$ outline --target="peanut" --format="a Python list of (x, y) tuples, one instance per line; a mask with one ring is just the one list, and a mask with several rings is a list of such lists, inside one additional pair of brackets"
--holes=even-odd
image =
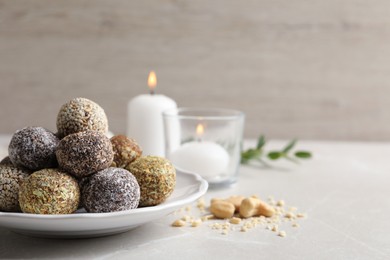
[(262, 216), (269, 217), (273, 216), (275, 212), (274, 208), (257, 198), (251, 197), (243, 200), (240, 206), (240, 215), (245, 218), (248, 218), (254, 216)]
[(210, 200), (210, 204), (212, 204), (218, 201), (222, 201), (225, 199), (217, 198), (213, 198)]
[(242, 217), (247, 218), (254, 216), (257, 214), (257, 208), (259, 204), (260, 200), (252, 197), (248, 198), (245, 198), (242, 202), (240, 206), (240, 210), (239, 212)]
[(265, 202), (260, 200), (260, 202), (258, 206), (258, 213), (260, 216), (271, 217), (275, 214), (275, 212), (274, 208)]
[(242, 202), (245, 198), (246, 197), (238, 195), (236, 196), (232, 196), (225, 200), (225, 201), (229, 202), (233, 204), (235, 208), (235, 212), (239, 212), (240, 208), (240, 206)]
[(224, 219), (226, 218), (230, 218), (234, 215), (235, 209), (234, 205), (232, 203), (222, 200), (215, 200), (215, 201), (211, 203), (210, 210), (210, 211), (215, 217)]

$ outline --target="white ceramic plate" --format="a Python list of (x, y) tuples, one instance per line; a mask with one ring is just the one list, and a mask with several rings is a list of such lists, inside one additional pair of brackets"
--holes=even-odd
[(175, 189), (171, 196), (163, 203), (159, 205), (151, 207), (140, 208), (124, 211), (108, 213), (78, 213), (66, 215), (45, 215), (21, 213), (14, 213), (0, 212), (0, 225), (13, 231), (19, 233), (32, 236), (70, 238), (94, 237), (110, 235), (127, 231), (146, 223), (160, 218), (167, 215), (184, 206), (195, 201), (207, 192), (208, 183), (197, 174), (187, 173), (181, 171), (177, 171), (177, 180)]

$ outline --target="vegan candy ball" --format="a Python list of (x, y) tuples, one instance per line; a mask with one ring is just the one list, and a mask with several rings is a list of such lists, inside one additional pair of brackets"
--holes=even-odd
[(120, 211), (137, 208), (140, 198), (140, 187), (135, 177), (125, 169), (110, 167), (95, 174), (83, 180), (82, 189), (82, 204), (88, 212), (98, 213)]
[(112, 164), (114, 156), (110, 140), (102, 133), (93, 131), (86, 131), (73, 134), (67, 136), (61, 140), (57, 148), (56, 153), (57, 158), (60, 168), (79, 178), (88, 176), (92, 174), (109, 167)]
[(21, 183), (19, 191), (19, 203), (22, 211), (26, 213), (43, 214), (71, 214), (77, 210), (80, 199), (80, 191), (76, 179), (68, 174), (57, 169), (44, 169), (33, 173), (29, 176)]
[(62, 106), (58, 114), (57, 119), (57, 124), (58, 136), (62, 138), (70, 134), (91, 130), (101, 132), (104, 134), (108, 132), (108, 122), (107, 117), (103, 109), (99, 105), (92, 101), (88, 99), (84, 98), (76, 98), (71, 100), (67, 103)]
[(41, 127), (26, 127), (15, 132), (10, 142), (8, 149), (9, 157), (13, 165), (23, 168), (26, 168), (34, 171), (45, 168), (54, 167), (56, 163), (55, 151), (60, 140), (51, 132)]
[(174, 167), (171, 162), (164, 158), (155, 156), (145, 156), (139, 158), (128, 166), (127, 168), (136, 178), (140, 186), (141, 192), (140, 206), (152, 206), (157, 205), (163, 202), (170, 196), (173, 191), (176, 184), (176, 172)]
[(9, 157), (10, 156), (8, 156), (4, 157), (0, 162), (0, 165), (6, 165), (13, 166), (13, 165)]
[(19, 186), (23, 179), (27, 178), (29, 176), (29, 172), (25, 171), (26, 170), (19, 169), (11, 165), (1, 164), (0, 167), (0, 211), (4, 211), (19, 212), (20, 210), (18, 198)]
[(110, 140), (112, 144), (114, 153), (114, 160), (112, 166), (113, 167), (124, 168), (129, 164), (138, 158), (142, 155), (142, 150), (135, 140), (127, 137), (123, 135), (115, 135), (117, 136), (113, 136)]

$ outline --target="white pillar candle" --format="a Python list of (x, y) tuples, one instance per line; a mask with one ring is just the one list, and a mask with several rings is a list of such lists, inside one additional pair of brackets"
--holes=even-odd
[(167, 96), (154, 94), (154, 89), (157, 83), (157, 81), (153, 70), (149, 75), (148, 80), (148, 84), (151, 90), (150, 94), (145, 94), (137, 96), (128, 102), (128, 115), (127, 136), (136, 140), (143, 150), (143, 155), (148, 155), (165, 156), (165, 152), (164, 133), (162, 113), (165, 110), (177, 107), (176, 102)]
[[(185, 143), (177, 149), (170, 154), (169, 158), (176, 167), (183, 170), (197, 173), (201, 175), (207, 179), (211, 179), (216, 176), (220, 175), (228, 166), (230, 157), (226, 150), (220, 145), (216, 143), (208, 141), (202, 141), (200, 137), (198, 141), (194, 141)], [(203, 134), (203, 126), (199, 124), (196, 130), (198, 137)]]

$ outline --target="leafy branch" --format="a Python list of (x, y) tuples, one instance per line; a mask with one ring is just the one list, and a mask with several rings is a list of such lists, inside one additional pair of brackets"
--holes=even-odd
[(292, 154), (292, 150), (295, 146), (297, 142), (297, 138), (292, 140), (281, 150), (276, 150), (265, 153), (264, 148), (266, 142), (265, 138), (262, 134), (258, 139), (257, 144), (255, 148), (250, 148), (241, 152), (241, 164), (248, 164), (253, 161), (259, 162), (267, 166), (269, 166), (265, 160), (264, 161), (264, 156), (271, 160), (277, 160), (283, 158), (290, 161), (295, 163), (299, 163), (299, 159), (307, 159), (312, 157), (311, 152), (307, 151), (296, 151)]

